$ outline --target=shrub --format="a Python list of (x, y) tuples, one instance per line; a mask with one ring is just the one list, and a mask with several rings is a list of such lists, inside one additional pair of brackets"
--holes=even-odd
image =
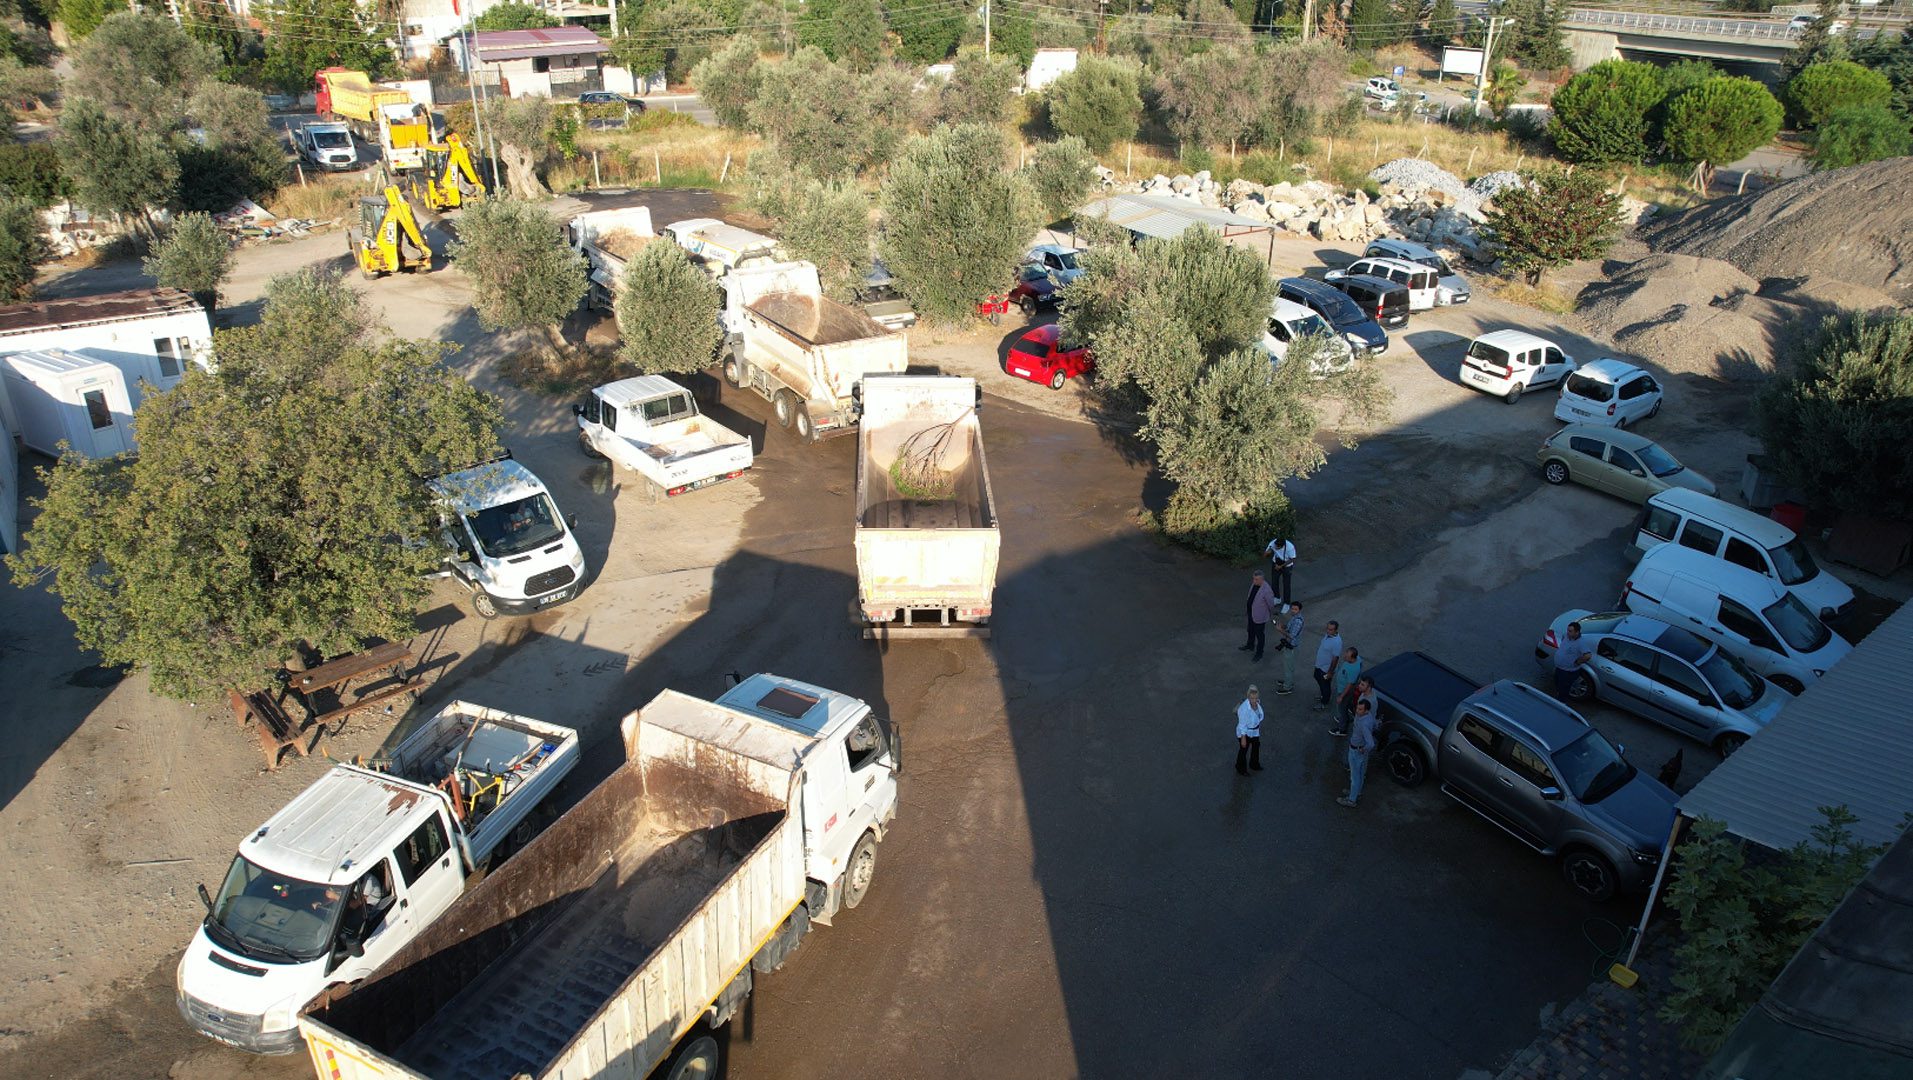
[(1095, 153), (1105, 152), (1117, 142), (1134, 139), (1144, 107), (1140, 93), (1142, 82), (1141, 73), (1134, 65), (1124, 61), (1085, 55), (1074, 70), (1060, 77), (1047, 88), (1050, 123), (1060, 134), (1077, 136)]
[(38, 206), (49, 206), (70, 195), (70, 186), (63, 171), (57, 142), (52, 141), (34, 143), (0, 142), (0, 190)]
[(1847, 314), (1826, 319), (1819, 334), (1794, 352), (1791, 375), (1768, 384), (1757, 401), (1757, 429), (1781, 476), (1819, 507), (1900, 520), (1913, 513), (1913, 457), (1906, 450), (1913, 442), (1913, 314)]
[(0, 196), (0, 297), (9, 300), (25, 299), (32, 294), (36, 278), (37, 265), (49, 255), (37, 206), (30, 201), (12, 196)]
[(1804, 129), (1818, 129), (1836, 109), (1852, 106), (1887, 105), (1892, 92), (1891, 84), (1885, 75), (1844, 59), (1811, 64), (1787, 83), (1784, 90), (1790, 118)]
[(1909, 133), (1907, 119), (1881, 105), (1841, 106), (1830, 113), (1817, 133), (1813, 154), (1816, 167), (1823, 169), (1839, 168), (1913, 153), (1913, 133)]
[(1256, 564), (1261, 560), (1262, 552), (1270, 537), (1292, 535), (1295, 530), (1295, 515), (1285, 495), (1279, 492), (1266, 499), (1234, 511), (1206, 500), (1189, 490), (1178, 488), (1170, 497), (1164, 510), (1154, 516), (1154, 523), (1164, 536), (1181, 545), (1238, 564)]
[(1641, 162), (1648, 150), (1649, 114), (1666, 93), (1659, 71), (1651, 64), (1617, 60), (1603, 61), (1569, 80), (1553, 95), (1550, 132), (1563, 157), (1576, 163)]
[(1096, 161), (1081, 139), (1070, 135), (1059, 140), (1039, 145), (1023, 170), (1034, 189), (1049, 220), (1059, 220), (1069, 216), (1084, 203), (1096, 183)]
[(142, 268), (162, 286), (179, 288), (195, 296), (210, 312), (217, 304), (218, 288), (231, 274), (232, 244), (207, 213), (185, 213), (174, 220), (152, 255), (144, 260)]
[(1620, 196), (1607, 190), (1604, 179), (1588, 169), (1571, 173), (1558, 169), (1549, 169), (1530, 174), (1531, 184), (1505, 190), (1498, 195), (1484, 223), (1495, 240), (1504, 246), (1508, 267), (1524, 274), (1529, 285), (1537, 285), (1546, 271), (1576, 260), (1600, 257), (1607, 249), (1620, 229)]

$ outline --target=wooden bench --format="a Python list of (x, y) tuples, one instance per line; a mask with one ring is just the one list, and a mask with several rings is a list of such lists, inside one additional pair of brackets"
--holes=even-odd
[(308, 756), (325, 733), (322, 727), (308, 738), (307, 731), (311, 722), (295, 721), (273, 694), (263, 691), (244, 693), (229, 690), (229, 700), (239, 726), (243, 729), (251, 728), (257, 736), (266, 759), (268, 771), (276, 770), (285, 750), (293, 749), (301, 756)]
[[(415, 694), (422, 686), (422, 680), (416, 673), (406, 674), (417, 659), (409, 648), (399, 643), (385, 643), (364, 651), (337, 658), (305, 671), (290, 674), (288, 686), (305, 705), (312, 722), (323, 728), (352, 714), (377, 707), (400, 695)], [(354, 682), (372, 676), (397, 680), (395, 685), (380, 688), (351, 700), (346, 700), (345, 687)], [(321, 711), (310, 696), (327, 689), (337, 689), (340, 702), (337, 708)]]

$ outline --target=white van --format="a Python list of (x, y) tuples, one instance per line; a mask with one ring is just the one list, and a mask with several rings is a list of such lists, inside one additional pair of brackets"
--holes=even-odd
[(1273, 300), (1271, 314), (1260, 344), (1274, 366), (1279, 366), (1286, 356), (1291, 343), (1305, 336), (1318, 335), (1326, 340), (1326, 351), (1311, 363), (1311, 376), (1323, 378), (1346, 370), (1354, 360), (1353, 351), (1348, 342), (1334, 332), (1323, 318), (1313, 310), (1298, 303), (1278, 297)]
[(1328, 271), (1323, 279), (1333, 282), (1348, 277), (1366, 275), (1385, 279), (1408, 290), (1410, 312), (1431, 310), (1441, 302), (1440, 275), (1438, 271), (1407, 260), (1383, 257), (1369, 257), (1356, 260), (1345, 269)]
[(1383, 237), (1370, 242), (1364, 252), (1365, 256), (1395, 259), (1420, 265), (1436, 271), (1439, 285), (1437, 303), (1444, 306), (1468, 303), (1471, 298), (1471, 287), (1438, 252), (1424, 245), (1403, 239)]
[(428, 483), (441, 504), (447, 571), (471, 592), (474, 610), (483, 618), (527, 614), (566, 602), (582, 592), (586, 564), (569, 522), (562, 518), (545, 485), (527, 468), (509, 457), (509, 453), (500, 459), (439, 476)]
[(1777, 521), (1711, 496), (1685, 489), (1670, 489), (1651, 496), (1645, 505), (1630, 554), (1638, 554), (1670, 542), (1715, 557), (1763, 575), (1794, 594), (1823, 620), (1836, 620), (1847, 614), (1854, 599), (1853, 589), (1818, 565), (1799, 537)]
[(1469, 344), (1458, 373), (1461, 384), (1501, 397), (1511, 405), (1527, 390), (1560, 383), (1576, 368), (1575, 361), (1553, 343), (1534, 335), (1519, 330), (1499, 330), (1482, 335)]
[(58, 458), (62, 442), (81, 457), (96, 459), (137, 451), (132, 425), (133, 414), (126, 377), (116, 364), (58, 349), (12, 353), (0, 358), (0, 402), (7, 427), (19, 434), (25, 447)]
[(1684, 547), (1665, 543), (1645, 553), (1624, 585), (1620, 606), (1710, 639), (1789, 693), (1799, 694), (1851, 651), (1851, 645), (1830, 629), (1796, 596), (1764, 575)]

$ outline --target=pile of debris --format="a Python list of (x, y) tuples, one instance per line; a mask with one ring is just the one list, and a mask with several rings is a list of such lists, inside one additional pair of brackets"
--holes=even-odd
[(214, 215), (214, 223), (238, 242), (257, 241), (282, 237), (302, 237), (333, 222), (294, 218), (279, 218), (249, 199), (243, 198), (227, 211)]

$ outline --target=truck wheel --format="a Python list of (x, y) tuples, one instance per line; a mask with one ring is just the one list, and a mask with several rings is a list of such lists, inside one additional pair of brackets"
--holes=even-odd
[(590, 440), (587, 432), (580, 430), (578, 440), (580, 450), (585, 456), (595, 459), (604, 459), (605, 455), (597, 450)]
[(773, 406), (775, 418), (780, 427), (788, 429), (792, 426), (797, 408), (798, 403), (791, 392), (786, 389), (778, 392), (773, 401)]
[(659, 1075), (664, 1080), (710, 1080), (720, 1075), (721, 1053), (717, 1039), (709, 1032), (697, 1029), (679, 1046), (669, 1064)]
[(741, 388), (744, 384), (742, 367), (738, 359), (733, 355), (726, 357), (722, 365), (722, 371), (725, 379), (731, 386)]
[(873, 834), (866, 832), (861, 838), (851, 854), (846, 871), (842, 902), (845, 909), (854, 909), (859, 905), (867, 892), (874, 873), (876, 840)]
[(498, 617), (499, 612), (492, 598), (481, 589), (473, 592), (472, 597), (472, 602), (474, 610), (482, 619), (491, 620)]
[(1614, 867), (1605, 857), (1590, 849), (1577, 848), (1565, 853), (1562, 862), (1562, 872), (1569, 885), (1584, 898), (1598, 902), (1609, 900), (1617, 889), (1618, 878)]
[(795, 432), (800, 439), (806, 443), (815, 441), (816, 434), (814, 424), (809, 414), (807, 405), (799, 404), (795, 411), (794, 418)]
[(1521, 396), (1523, 391), (1523, 387), (1519, 385), (1515, 385), (1508, 390), (1504, 395), (1504, 401), (1511, 405), (1517, 402)]
[(1399, 741), (1390, 745), (1384, 752), (1384, 761), (1390, 778), (1401, 787), (1412, 788), (1422, 783), (1426, 776), (1426, 766), (1419, 751), (1411, 743)]

